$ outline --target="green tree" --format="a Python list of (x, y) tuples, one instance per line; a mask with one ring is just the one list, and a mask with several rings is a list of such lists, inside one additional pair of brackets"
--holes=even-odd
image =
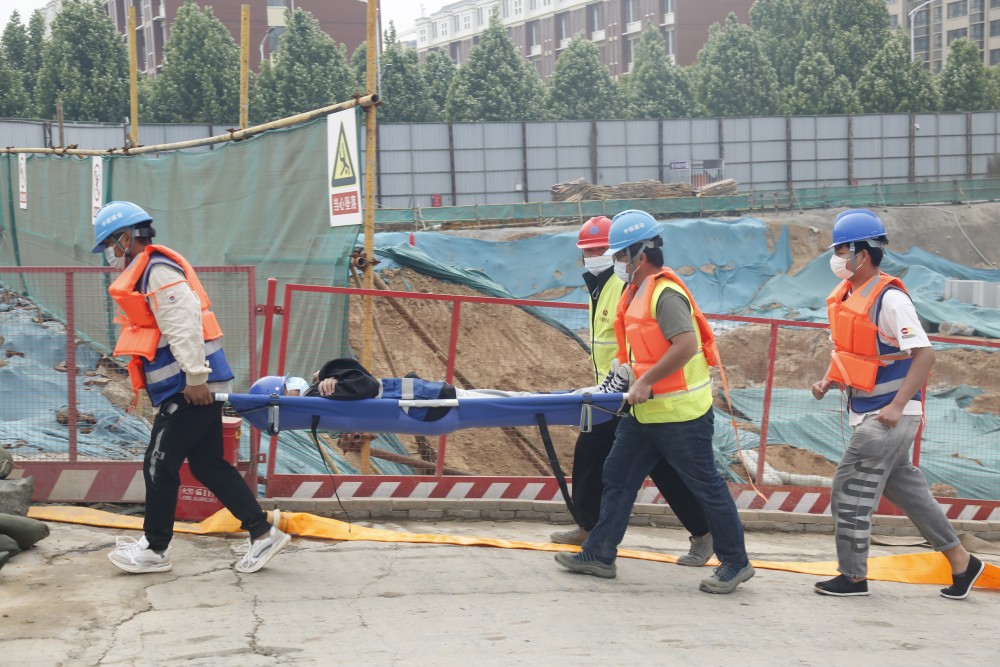
[(425, 79), (427, 83), (428, 95), (433, 102), (436, 109), (434, 120), (443, 120), (447, 97), (449, 88), (457, 70), (455, 64), (447, 54), (439, 50), (434, 50), (427, 53), (424, 69)]
[(855, 85), (865, 66), (873, 59), (889, 36), (889, 17), (885, 0), (805, 0), (803, 25), (807, 38), (829, 59), (837, 74), (846, 76), (851, 83)]
[(27, 46), (27, 31), (21, 22), (19, 13), (15, 9), (0, 38), (0, 117), (23, 117), (31, 115), (31, 102), (24, 85), (24, 69)]
[(23, 71), (24, 75), (24, 86), (29, 95), (33, 95), (42, 65), (42, 56), (44, 47), (45, 21), (41, 11), (35, 10), (29, 20), (27, 32), (28, 34)]
[(384, 49), (380, 62), (381, 80), (381, 96), (384, 102), (379, 108), (378, 115), (379, 120), (387, 123), (398, 122), (425, 122), (433, 120), (436, 116), (436, 108), (428, 93), (428, 87), (416, 51), (401, 44), (398, 40), (394, 24), (390, 22), (389, 29), (385, 32)]
[(22, 76), (21, 72), (7, 64), (6, 58), (0, 57), (0, 118), (22, 118), (31, 116), (31, 101), (23, 87)]
[(639, 42), (631, 71), (621, 85), (626, 103), (628, 117), (636, 118), (667, 118), (690, 117), (699, 113), (698, 105), (692, 92), (688, 73), (673, 64), (666, 51), (663, 38), (654, 25), (647, 23)]
[(549, 117), (556, 120), (604, 119), (619, 117), (621, 113), (617, 88), (607, 68), (602, 62), (598, 46), (578, 33), (571, 39), (566, 49), (561, 52), (556, 63), (555, 71), (545, 90), (545, 108)]
[(970, 112), (990, 110), (993, 98), (991, 81), (982, 61), (982, 56), (977, 45), (964, 39), (960, 39), (952, 42), (948, 59), (940, 75), (939, 84), (941, 99), (941, 112)]
[(696, 67), (697, 79), (696, 88), (699, 101), (711, 116), (761, 116), (774, 114), (777, 109), (777, 83), (775, 71), (760, 46), (751, 28), (741, 23), (734, 13), (730, 13), (723, 25), (715, 24), (710, 28), (708, 40), (698, 55)]
[(793, 85), (796, 69), (802, 61), (805, 50), (805, 43), (809, 38), (804, 29), (805, 0), (756, 0), (750, 10), (751, 24), (762, 48), (775, 69), (779, 86), (785, 87)]
[(214, 16), (211, 8), (201, 9), (191, 0), (185, 0), (185, 4), (179, 8), (168, 39), (164, 46), (164, 64), (161, 74), (153, 81), (151, 117), (155, 122), (194, 123), (233, 123), (239, 118), (239, 49), (227, 28)]
[(519, 52), (495, 13), (490, 19), (489, 27), (482, 33), (480, 43), (471, 50), (468, 60), (457, 72), (451, 83), (446, 104), (446, 115), (449, 120), (456, 121), (523, 120), (538, 117), (543, 95), (541, 82), (536, 70)]
[(0, 54), (5, 59), (8, 66), (20, 72), (24, 70), (28, 43), (28, 33), (26, 28), (21, 22), (19, 11), (14, 10), (0, 37)]
[(806, 50), (808, 54), (796, 69), (793, 86), (786, 88), (783, 95), (783, 109), (786, 113), (796, 115), (818, 115), (857, 113), (861, 111), (856, 94), (846, 77), (837, 75), (832, 65), (823, 53), (811, 50), (811, 44), (807, 43)]
[(363, 93), (367, 93), (366, 77), (367, 69), (367, 42), (362, 42), (355, 51), (350, 60), (350, 66), (353, 78), (354, 92)]
[(896, 31), (886, 42), (881, 49), (865, 67), (857, 85), (857, 93), (863, 110), (868, 113), (931, 112), (938, 109), (938, 94), (932, 77), (919, 61), (911, 61), (908, 37), (901, 31)]
[(56, 101), (61, 100), (65, 119), (77, 121), (119, 122), (129, 113), (128, 59), (125, 45), (101, 4), (71, 0), (64, 3), (51, 25), (51, 37), (44, 47), (36, 92), (38, 112), (43, 118), (55, 117)]
[(273, 119), (327, 106), (347, 99), (354, 86), (354, 77), (349, 66), (345, 47), (338, 45), (320, 28), (320, 24), (310, 12), (300, 9), (286, 12), (286, 29), (279, 40), (279, 49), (266, 75), (263, 65), (257, 81), (258, 108), (254, 117)]

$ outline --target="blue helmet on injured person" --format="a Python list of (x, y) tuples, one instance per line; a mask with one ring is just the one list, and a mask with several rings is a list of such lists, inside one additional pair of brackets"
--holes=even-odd
[(263, 376), (252, 384), (248, 393), (252, 395), (286, 395), (286, 378), (282, 376)]

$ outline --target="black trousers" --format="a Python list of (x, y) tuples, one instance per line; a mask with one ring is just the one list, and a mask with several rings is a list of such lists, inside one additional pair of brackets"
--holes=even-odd
[(186, 458), (189, 462), (192, 474), (220, 500), (255, 540), (269, 531), (270, 525), (255, 496), (239, 473), (224, 457), (221, 402), (199, 407), (188, 403), (180, 393), (161, 404), (152, 428), (150, 442), (144, 458), (144, 474), (146, 493), (144, 532), (151, 549), (158, 551), (166, 549), (172, 538), (180, 482), (179, 471)]
[[(584, 529), (592, 530), (599, 519), (603, 485), (603, 466), (614, 444), (615, 434), (620, 418), (614, 418), (608, 421), (594, 425), (590, 433), (580, 433), (575, 445), (572, 479), (572, 499), (577, 518)], [(701, 505), (674, 469), (665, 460), (661, 460), (651, 472), (649, 476), (684, 527), (694, 536), (702, 536), (710, 531)]]

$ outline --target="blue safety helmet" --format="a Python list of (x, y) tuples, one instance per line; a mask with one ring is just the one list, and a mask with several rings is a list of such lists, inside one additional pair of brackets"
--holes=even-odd
[(102, 207), (98, 212), (94, 221), (95, 243), (92, 253), (102, 253), (104, 249), (104, 242), (110, 235), (145, 222), (152, 222), (153, 218), (143, 209), (134, 203), (123, 201), (112, 201)]
[(852, 209), (841, 212), (836, 218), (832, 234), (832, 244), (828, 247), (833, 248), (838, 245), (861, 241), (866, 241), (875, 247), (881, 247), (888, 242), (885, 228), (879, 217), (872, 211), (865, 209)]
[(252, 384), (248, 393), (252, 395), (285, 395), (285, 377), (279, 376), (263, 376)]
[(613, 217), (608, 237), (609, 250), (604, 255), (613, 255), (637, 243), (650, 240), (660, 236), (660, 225), (648, 212), (637, 210), (627, 210), (619, 213)]

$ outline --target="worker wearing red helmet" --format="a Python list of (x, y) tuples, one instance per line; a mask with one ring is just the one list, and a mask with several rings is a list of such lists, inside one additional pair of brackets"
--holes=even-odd
[[(606, 381), (602, 385), (608, 390), (626, 391), (630, 368), (617, 366), (618, 346), (614, 325), (617, 309), (625, 284), (614, 272), (612, 257), (605, 254), (609, 246), (608, 236), (612, 221), (603, 215), (587, 220), (580, 229), (577, 245), (582, 251), (586, 271), (583, 276), (590, 296), (589, 309), (591, 360), (596, 382)], [(551, 542), (565, 544), (582, 544), (599, 518), (603, 483), (602, 474), (604, 463), (612, 447), (619, 417), (593, 426), (592, 432), (579, 434), (575, 447), (572, 474), (572, 499), (575, 514), (580, 525), (570, 530), (553, 533), (550, 537)], [(690, 532), (690, 552), (677, 560), (680, 565), (703, 566), (713, 554), (713, 545), (707, 522), (700, 504), (672, 467), (662, 460), (650, 473), (650, 477), (685, 528)], [(616, 387), (606, 387), (613, 382)]]

